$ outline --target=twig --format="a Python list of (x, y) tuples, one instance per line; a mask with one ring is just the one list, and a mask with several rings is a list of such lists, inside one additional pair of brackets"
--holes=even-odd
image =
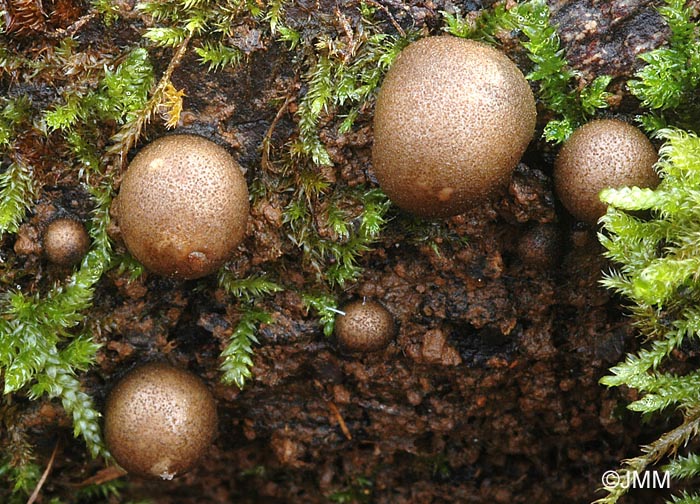
[(271, 138), (278, 123), (287, 109), (292, 99), (292, 97), (288, 95), (282, 105), (277, 112), (266, 133), (262, 141), (262, 156), (261, 163), (264, 169), (273, 172), (271, 163), (269, 159), (270, 154)]
[(73, 486), (80, 488), (83, 488), (92, 485), (100, 485), (121, 477), (127, 474), (125, 470), (117, 466), (109, 466), (100, 470), (94, 475)]
[(55, 460), (58, 451), (59, 445), (59, 441), (57, 441), (51, 456), (43, 473), (34, 490), (28, 500), (26, 504), (33, 504), (36, 500), (51, 470)]
[(338, 422), (341, 429), (343, 433), (348, 440), (352, 440), (352, 436), (339, 410), (336, 405), (332, 402), (328, 400), (327, 404), (331, 412), (334, 416)]
[(384, 11), (392, 25), (393, 25), (402, 38), (406, 38), (406, 33), (397, 22), (387, 7), (374, 0), (363, 0), (364, 2), (372, 5)]
[(127, 153), (137, 141), (141, 134), (143, 128), (157, 111), (162, 99), (162, 95), (170, 82), (170, 78), (185, 54), (192, 35), (188, 35), (178, 47), (162, 77), (153, 92), (151, 97), (146, 105), (136, 119), (126, 124), (110, 139), (115, 143), (107, 149), (107, 156), (119, 155), (120, 168), (122, 168)]

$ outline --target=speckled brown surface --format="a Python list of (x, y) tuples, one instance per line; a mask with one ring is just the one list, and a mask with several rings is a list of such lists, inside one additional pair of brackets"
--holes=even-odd
[(203, 137), (192, 135), (169, 135), (158, 139), (143, 147), (132, 161), (123, 177), (119, 193), (114, 204), (114, 223), (129, 250), (147, 269), (158, 274), (183, 279), (199, 278), (218, 270), (229, 258), (244, 236), (249, 210), (247, 187), (240, 167), (227, 151)]
[(533, 136), (536, 118), (535, 102), (530, 88), (521, 71), (502, 53), (485, 44), (449, 36), (424, 38), (406, 47), (389, 70), (378, 94), (373, 123), (374, 140), (372, 158), (373, 170), (381, 187), (398, 207), (424, 217), (444, 217), (464, 212), (504, 186)]
[[(261, 307), (273, 314), (273, 323), (261, 327), (252, 378), (243, 391), (219, 383), (218, 356), (240, 318), (234, 300), (216, 288), (215, 278), (180, 283), (150, 275), (131, 282), (113, 270), (99, 284), (89, 321), (102, 345), (97, 366), (82, 378), (100, 408), (114, 383), (133, 366), (157, 356), (201, 376), (215, 395), (220, 419), (219, 435), (199, 468), (167, 484), (125, 477), (124, 498), (145, 499), (161, 504), (328, 502), (337, 492), (354, 490), (357, 497), (373, 503), (582, 503), (594, 500), (602, 473), (649, 441), (659, 425), (641, 425), (637, 416), (623, 410), (633, 393), (601, 388), (597, 380), (637, 342), (620, 302), (597, 285), (604, 264), (593, 232), (576, 224), (552, 196), (551, 173), (555, 150), (535, 140), (505, 191), (488, 202), (448, 221), (449, 232), (465, 240), (438, 240), (438, 250), (414, 241), (397, 212), (374, 250), (361, 259), (366, 272), (341, 298), (370, 296), (381, 300), (397, 320), (398, 336), (386, 349), (371, 355), (343, 355), (324, 334), (292, 287), (304, 288), (308, 273), (299, 267), (299, 252), (283, 234), (281, 214), (288, 196), (273, 191), (252, 208), (245, 240), (229, 266), (242, 275), (280, 268), (290, 289), (275, 295)], [(265, 176), (257, 148), (278, 111), (271, 99), (296, 94), (301, 87), (291, 54), (275, 43), (253, 55), (243, 69), (206, 73), (191, 53), (172, 77), (176, 87), (187, 89), (184, 123), (178, 131), (201, 134), (227, 148), (246, 170), (248, 182)], [(662, 43), (668, 33), (652, 8), (654, 2), (630, 1), (595, 2), (551, 2), (569, 60), (582, 72), (582, 83), (602, 72), (628, 78), (639, 63), (634, 54)], [(51, 181), (17, 238), (1, 238), (0, 257), (14, 268), (6, 277), (28, 289), (42, 289), (65, 274), (43, 263), (36, 249), (37, 232), (58, 211), (69, 210), (80, 218), (90, 215), (89, 200), (73, 178), (42, 154), (43, 178)], [(69, 497), (74, 485), (100, 473), (102, 461), (89, 461), (81, 444), (73, 441), (70, 422), (58, 404), (43, 401), (13, 407), (14, 420), (33, 434), (39, 463), (46, 462), (57, 437), (62, 450), (42, 491)], [(329, 124), (320, 133), (337, 165), (326, 175), (337, 184), (375, 183), (371, 167), (371, 111), (363, 113), (353, 133), (341, 135)], [(467, 12), (493, 2), (397, 1), (382, 1), (400, 24), (439, 33), (440, 11), (458, 5)], [(534, 260), (518, 251), (519, 244), (541, 225), (557, 227), (559, 244), (551, 261)], [(299, 23), (330, 22), (314, 13), (320, 8), (333, 13), (335, 2), (299, 1), (288, 9), (288, 16)], [(286, 112), (275, 129), (273, 144), (279, 149), (293, 133), (294, 118)], [(636, 104), (618, 82), (615, 114), (634, 115)], [(47, 83), (13, 83), (13, 92), (51, 93)], [(506, 33), (500, 41), (523, 70), (528, 63)], [(659, 502), (658, 494), (637, 494), (629, 502)], [(132, 39), (136, 31), (125, 22), (115, 38)], [(169, 56), (156, 50), (152, 56), (161, 70)], [(21, 142), (36, 142), (50, 152), (50, 141), (23, 138)], [(591, 16), (596, 19), (595, 30), (580, 27)], [(147, 132), (152, 139), (164, 133), (156, 125)], [(361, 488), (361, 477), (371, 481), (372, 487)]]
[(207, 452), (212, 441), (217, 433), (217, 422), (216, 405), (206, 385), (193, 374), (165, 363), (153, 362), (133, 369), (114, 386), (106, 402), (104, 412), (104, 435), (107, 446), (117, 462), (132, 475), (169, 480), (184, 473), (194, 467)]
[(335, 319), (334, 333), (338, 344), (345, 350), (351, 352), (355, 351), (368, 352), (380, 350), (386, 347), (395, 335), (396, 329), (392, 314), (377, 301), (364, 298), (349, 302), (340, 308), (341, 312)]
[(64, 217), (55, 219), (48, 225), (46, 230), (43, 235), (43, 250), (46, 257), (52, 263), (64, 266), (72, 266), (80, 262), (87, 252), (90, 245), (90, 240), (87, 231), (82, 223), (74, 219)]
[(660, 180), (653, 167), (658, 160), (657, 151), (645, 134), (633, 125), (617, 120), (605, 119), (590, 122), (576, 130), (561, 147), (554, 166), (553, 176), (556, 193), (560, 200), (570, 213), (579, 219), (592, 225), (605, 214), (607, 207), (598, 197), (601, 190), (610, 187), (634, 186), (644, 188), (655, 187)]

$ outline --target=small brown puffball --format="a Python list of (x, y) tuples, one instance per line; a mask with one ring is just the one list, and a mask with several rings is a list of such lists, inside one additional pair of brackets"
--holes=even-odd
[(573, 216), (586, 223), (593, 224), (606, 212), (606, 205), (599, 200), (599, 192), (606, 188), (618, 188), (626, 186), (655, 187), (660, 181), (653, 167), (658, 159), (657, 151), (641, 130), (622, 121), (613, 119), (605, 119), (590, 122), (577, 129), (563, 145), (556, 159), (554, 169), (554, 181), (556, 194), (562, 203)]
[(122, 181), (116, 205), (116, 214), (120, 230), (127, 248), (148, 270), (161, 275), (182, 279), (198, 278), (212, 273), (224, 264), (244, 237), (249, 210), (248, 191), (240, 166), (225, 149), (206, 139), (195, 135), (171, 135), (159, 139), (144, 147), (131, 162)]
[(70, 218), (62, 217), (56, 219), (49, 223), (43, 235), (43, 250), (46, 257), (50, 262), (63, 266), (72, 266), (80, 262), (87, 252), (90, 245), (89, 235), (81, 222)]
[(376, 301), (368, 300), (357, 300), (344, 305), (341, 310), (345, 314), (339, 314), (335, 321), (335, 335), (341, 348), (351, 352), (355, 351), (368, 352), (379, 350), (387, 346), (395, 334), (395, 323), (392, 315), (385, 307)]

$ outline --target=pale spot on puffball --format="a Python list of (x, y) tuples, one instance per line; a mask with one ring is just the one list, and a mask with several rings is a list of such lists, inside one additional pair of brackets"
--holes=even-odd
[(165, 164), (164, 160), (162, 158), (158, 158), (153, 160), (149, 163), (148, 167), (150, 171), (157, 171), (163, 168)]
[(452, 196), (455, 191), (454, 188), (448, 187), (444, 187), (446, 188), (441, 189), (438, 194), (438, 198), (441, 202), (445, 202), (449, 200)]
[(207, 259), (206, 254), (198, 251), (193, 251), (188, 254), (188, 259), (193, 263), (198, 263), (198, 262), (202, 263), (206, 261)]

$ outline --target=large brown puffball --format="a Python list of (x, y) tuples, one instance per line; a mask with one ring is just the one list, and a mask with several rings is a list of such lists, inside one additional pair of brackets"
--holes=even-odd
[(660, 181), (653, 167), (658, 159), (657, 151), (646, 136), (637, 128), (620, 120), (605, 119), (590, 122), (577, 129), (563, 145), (556, 159), (554, 170), (554, 182), (556, 194), (562, 203), (573, 216), (582, 221), (593, 224), (606, 212), (606, 205), (599, 200), (599, 192), (606, 188), (618, 188), (626, 186), (655, 187)]
[(216, 403), (203, 381), (191, 373), (164, 363), (150, 363), (132, 370), (115, 386), (108, 397), (104, 416), (105, 422), (104, 433), (107, 446), (116, 461), (129, 473), (147, 477), (170, 479), (193, 468), (207, 451), (216, 433), (217, 427)]
[(380, 186), (392, 201), (401, 208), (422, 217), (443, 217), (461, 213), (485, 199), (490, 193), (507, 184), (513, 171), (533, 136), (536, 119), (535, 101), (528, 83), (516, 65), (502, 52), (482, 43), (450, 36), (436, 36), (422, 39), (407, 46), (400, 54), (387, 73), (377, 99), (374, 122), (373, 168)]
[(195, 135), (171, 135), (156, 140), (142, 149), (131, 162), (123, 178), (116, 205), (117, 219), (126, 247), (147, 269), (158, 274), (183, 279), (199, 278), (215, 271), (224, 264), (244, 236), (249, 211), (248, 190), (240, 166), (225, 149), (206, 139)]

